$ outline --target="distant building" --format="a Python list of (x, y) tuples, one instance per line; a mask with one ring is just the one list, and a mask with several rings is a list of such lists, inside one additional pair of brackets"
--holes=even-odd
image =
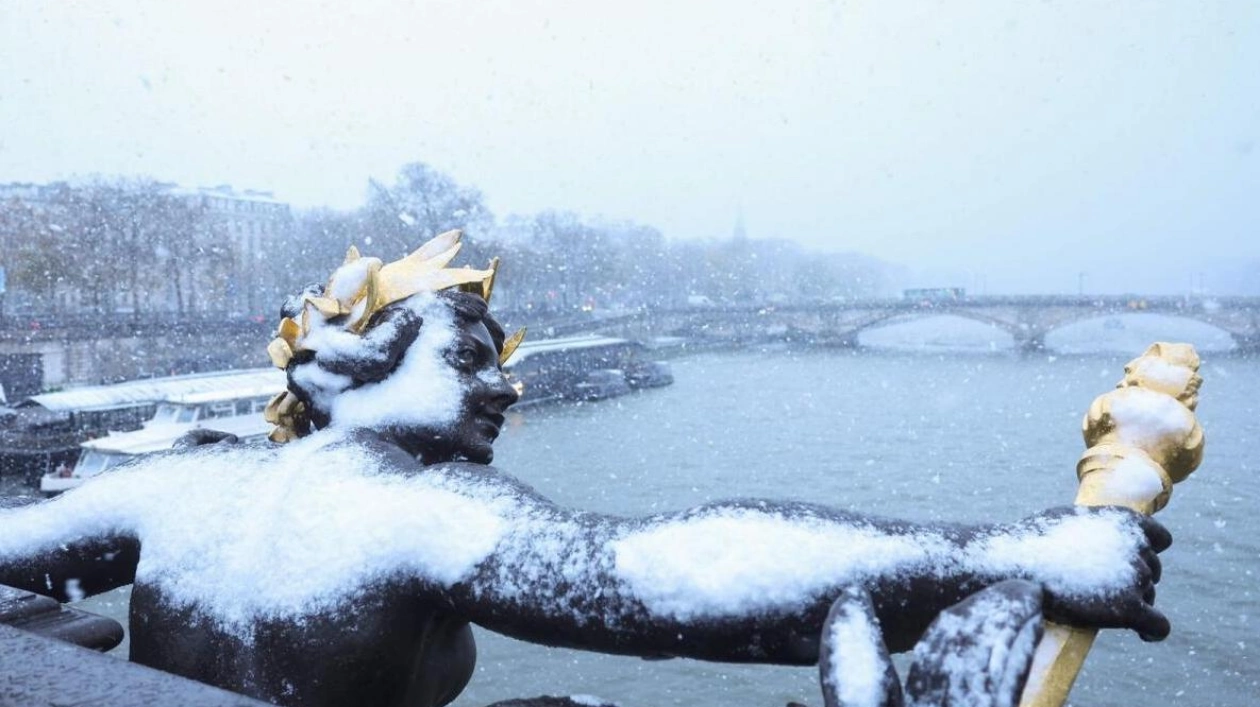
[(269, 239), (286, 233), (290, 225), (291, 216), (289, 204), (274, 199), (273, 192), (252, 190), (236, 191), (229, 185), (189, 188), (171, 185), (170, 194), (183, 197), (193, 204), (205, 207), (214, 218), (225, 225), (239, 252), (253, 257), (263, 251), (263, 245)]
[(56, 182), (48, 184), (17, 183), (0, 184), (0, 202), (14, 199), (34, 205), (47, 204), (58, 191), (68, 188), (66, 182)]
[[(250, 316), (269, 314), (273, 304), (282, 298), (272, 283), (275, 264), (266, 262), (266, 253), (275, 252), (274, 241), (288, 237), (294, 224), (289, 204), (275, 198), (271, 192), (251, 190), (237, 191), (227, 184), (210, 187), (186, 187), (173, 183), (158, 183), (160, 190), (204, 211), (212, 232), (221, 233), (233, 261), (215, 269), (198, 268), (198, 263), (190, 262), (187, 269), (194, 283), (184, 283), (198, 290), (202, 297), (191, 297), (184, 293), (185, 305), (198, 310), (213, 308), (227, 315)], [(39, 298), (26, 297), (28, 293), (14, 292), (9, 300), (9, 312), (16, 307), (27, 307), (33, 312), (46, 312), (51, 308), (64, 313), (99, 311), (99, 304), (75, 288), (58, 283), (52, 292), (40, 293)], [(60, 181), (46, 184), (22, 183), (0, 184), (0, 209), (7, 202), (18, 201), (36, 211), (42, 211), (79, 185)], [(166, 286), (140, 292), (138, 305), (148, 311), (177, 311), (180, 299), (176, 284), (168, 280)]]
[(191, 203), (205, 208), (212, 219), (224, 228), (238, 257), (236, 272), (228, 287), (228, 302), (232, 313), (248, 315), (264, 314), (263, 308), (279, 300), (279, 293), (271, 292), (268, 267), (276, 267), (265, 262), (267, 252), (276, 252), (270, 246), (273, 241), (289, 236), (293, 224), (290, 205), (274, 198), (273, 192), (253, 190), (235, 191), (230, 185), (190, 188), (171, 185), (170, 193), (184, 197)]

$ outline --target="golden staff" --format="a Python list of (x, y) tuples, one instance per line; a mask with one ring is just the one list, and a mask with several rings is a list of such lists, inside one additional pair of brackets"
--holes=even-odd
[[(1120, 505), (1150, 515), (1165, 507), (1174, 484), (1183, 480), (1201, 463), (1205, 435), (1193, 412), (1202, 380), (1198, 373), (1200, 359), (1191, 344), (1155, 343), (1141, 356), (1125, 365), (1125, 376), (1116, 389), (1094, 399), (1082, 424), (1087, 449), (1077, 464), (1079, 483), (1076, 505)], [(1021, 707), (1059, 707), (1064, 703), (1098, 631), (1047, 623), (1044, 639), (1039, 644), (1020, 703)]]

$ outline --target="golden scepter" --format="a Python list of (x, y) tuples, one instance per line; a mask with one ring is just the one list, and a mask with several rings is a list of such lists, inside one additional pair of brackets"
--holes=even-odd
[[(1120, 505), (1148, 515), (1162, 509), (1171, 497), (1172, 485), (1186, 479), (1202, 460), (1204, 435), (1194, 413), (1202, 380), (1198, 373), (1200, 359), (1191, 344), (1155, 343), (1141, 356), (1125, 365), (1125, 376), (1115, 389), (1094, 399), (1082, 424), (1087, 449), (1076, 466), (1080, 484), (1075, 503), (1079, 505)], [(1064, 703), (1098, 631), (1047, 623), (1045, 635), (1037, 649), (1022, 698), (1020, 707), (1059, 707)]]

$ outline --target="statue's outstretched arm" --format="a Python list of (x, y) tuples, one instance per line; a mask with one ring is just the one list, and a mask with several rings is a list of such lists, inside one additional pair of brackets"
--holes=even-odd
[(1029, 579), (1047, 588), (1047, 614), (1070, 624), (1129, 627), (1155, 639), (1167, 633), (1167, 621), (1149, 605), (1159, 570), (1155, 553), (1168, 545), (1165, 531), (1125, 509), (1057, 509), (1009, 525), (974, 527), (917, 524), (868, 518), (813, 504), (748, 501), (714, 504), (683, 512), (633, 520), (571, 511), (553, 505), (525, 488), (503, 484), (495, 493), (501, 508), (513, 498), (504, 533), (489, 556), (465, 579), (443, 590), (454, 611), (489, 629), (534, 642), (633, 655), (808, 665), (818, 661), (818, 632), (833, 601), (849, 586), (870, 592), (887, 646), (895, 652), (910, 649), (937, 613), (975, 592), (1006, 579)]
[(59, 501), (35, 501), (31, 499), (0, 498), (0, 583), (66, 601), (74, 601), (131, 583), (134, 579), (139, 558), (139, 544), (135, 536), (80, 522), (72, 507)]

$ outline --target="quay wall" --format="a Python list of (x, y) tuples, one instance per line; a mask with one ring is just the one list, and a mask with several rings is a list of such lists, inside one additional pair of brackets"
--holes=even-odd
[[(237, 368), (269, 366), (265, 348), (274, 332), (270, 324), (247, 322), (225, 325), (221, 322), (213, 326), (139, 327), (114, 331), (95, 332), (92, 336), (67, 330), (45, 331), (0, 330), (0, 356), (23, 361), (36, 368), (41, 390), (53, 390), (74, 385), (109, 383), (138, 378)], [(10, 401), (39, 391), (22, 389), (31, 387), (29, 371), (7, 373), (0, 369), (0, 381), (10, 393)]]

